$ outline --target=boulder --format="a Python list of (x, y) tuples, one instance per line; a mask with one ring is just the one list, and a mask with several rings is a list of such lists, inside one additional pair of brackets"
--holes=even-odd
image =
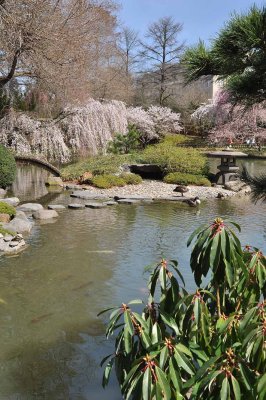
[(33, 213), (33, 218), (39, 220), (45, 220), (54, 218), (58, 217), (58, 213), (54, 210), (40, 210)]
[(85, 172), (80, 176), (78, 180), (80, 184), (90, 184), (92, 182), (93, 174), (91, 172), (87, 171), (88, 172)]
[(20, 203), (20, 201), (17, 197), (13, 197), (11, 198), (7, 198), (1, 199), (1, 201), (6, 203), (15, 207)]
[(16, 217), (17, 218), (23, 219), (24, 221), (28, 221), (28, 219), (26, 215), (23, 211), (17, 210)]
[(11, 217), (10, 216), (9, 214), (1, 213), (0, 214), (0, 222), (2, 223), (6, 223), (10, 222)]
[(17, 209), (17, 210), (25, 212), (33, 212), (38, 211), (43, 209), (43, 206), (41, 204), (35, 203), (27, 203), (20, 205)]
[(28, 233), (31, 231), (33, 224), (27, 219), (25, 219), (20, 216), (16, 216), (12, 221), (6, 224), (3, 224), (3, 228), (13, 232), (22, 233)]
[(230, 181), (226, 183), (225, 182), (224, 188), (228, 190), (233, 190), (231, 191), (238, 192), (244, 190), (247, 186), (245, 182), (240, 180), (233, 180), (235, 181)]
[(0, 189), (0, 199), (4, 198), (6, 194), (6, 190), (5, 190), (1, 188)]
[(66, 207), (62, 205), (55, 205), (51, 204), (53, 205), (48, 205), (48, 209), (51, 210), (57, 210), (66, 209)]
[(47, 181), (45, 183), (46, 186), (58, 186), (63, 187), (64, 185), (62, 179), (60, 177), (56, 177), (52, 176), (50, 177), (49, 177)]

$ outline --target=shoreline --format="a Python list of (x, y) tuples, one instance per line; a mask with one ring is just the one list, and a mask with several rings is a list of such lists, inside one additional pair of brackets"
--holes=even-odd
[(108, 189), (102, 189), (87, 185), (79, 185), (72, 182), (65, 182), (63, 188), (76, 191), (85, 189), (88, 194), (90, 192), (91, 196), (106, 196), (112, 198), (116, 196), (130, 198), (130, 196), (136, 196), (143, 197), (148, 199), (165, 200), (169, 197), (169, 200), (177, 199), (190, 199), (196, 197), (196, 196), (203, 200), (208, 199), (217, 198), (220, 193), (224, 198), (236, 196), (244, 193), (234, 191), (225, 189), (220, 185), (215, 187), (197, 186), (188, 186), (190, 190), (183, 195), (177, 194), (173, 191), (177, 184), (168, 184), (160, 181), (150, 180), (144, 180), (143, 182), (137, 185), (129, 185), (122, 187), (115, 187)]

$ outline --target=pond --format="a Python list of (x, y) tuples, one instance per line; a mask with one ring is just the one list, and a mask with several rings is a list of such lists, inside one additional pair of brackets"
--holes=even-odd
[[(254, 244), (266, 253), (266, 204), (253, 205), (246, 197), (220, 201), (215, 199), (202, 203), (199, 210), (181, 204), (165, 203), (130, 205), (119, 205), (103, 209), (63, 210), (55, 223), (35, 226), (29, 241), (30, 245), (20, 256), (0, 259), (0, 297), (5, 301), (0, 306), (0, 330), (1, 338), (0, 361), (0, 399), (21, 400), (67, 400), (117, 400), (121, 398), (114, 378), (106, 391), (101, 388), (102, 371), (99, 365), (102, 356), (112, 353), (112, 344), (105, 341), (103, 319), (96, 316), (99, 311), (112, 305), (120, 304), (134, 298), (145, 298), (147, 276), (143, 275), (143, 268), (163, 256), (178, 259), (189, 290), (194, 287), (189, 265), (189, 251), (186, 247), (186, 240), (193, 229), (217, 216), (229, 217), (242, 225), (241, 241), (245, 244)], [(65, 204), (70, 203), (69, 192), (49, 193), (44, 185), (48, 173), (36, 167), (21, 167), (18, 171), (19, 178), (12, 189), (23, 201), (38, 199), (45, 207), (48, 203)]]

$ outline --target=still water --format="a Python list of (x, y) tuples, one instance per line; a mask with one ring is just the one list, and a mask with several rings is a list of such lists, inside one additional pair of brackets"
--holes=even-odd
[[(135, 298), (145, 298), (145, 286), (147, 277), (143, 274), (143, 267), (157, 260), (162, 256), (178, 259), (189, 290), (194, 287), (189, 265), (189, 251), (186, 247), (186, 240), (193, 229), (217, 216), (229, 217), (242, 225), (241, 241), (245, 244), (253, 244), (266, 252), (266, 204), (254, 205), (246, 198), (228, 200), (211, 200), (202, 204), (199, 211), (182, 204), (165, 203), (116, 206), (97, 210), (63, 210), (55, 223), (42, 225), (36, 224), (29, 239), (29, 247), (17, 257), (0, 259), (0, 297), (5, 301), (0, 306), (0, 335), (1, 339), (0, 354), (0, 400), (107, 400), (121, 400), (114, 378), (106, 391), (101, 388), (101, 370), (99, 364), (102, 357), (112, 352), (112, 344), (105, 341), (103, 319), (96, 317), (97, 313), (104, 308)], [(36, 167), (23, 167), (18, 169), (18, 178), (12, 190), (24, 201), (37, 200), (45, 206), (50, 203), (67, 204), (74, 201), (67, 192), (58, 193), (48, 192), (44, 185), (48, 173)]]

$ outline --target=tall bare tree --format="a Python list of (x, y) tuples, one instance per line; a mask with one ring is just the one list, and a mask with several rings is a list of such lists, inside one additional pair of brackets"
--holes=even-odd
[(52, 93), (64, 102), (78, 100), (83, 96), (88, 96), (90, 77), (89, 72), (95, 59), (99, 59), (105, 48), (107, 48), (110, 35), (115, 33), (116, 19), (113, 15), (115, 4), (108, 0), (0, 0), (0, 89), (5, 87), (14, 78), (22, 79), (24, 86), (29, 82), (39, 86), (41, 90), (45, 90)]
[(148, 30), (145, 36), (146, 41), (141, 41), (142, 50), (140, 54), (146, 62), (147, 64), (146, 72), (148, 72), (153, 86), (158, 93), (158, 101), (160, 105), (165, 105), (168, 99), (171, 95), (171, 91), (168, 84), (172, 81), (175, 74), (178, 70), (178, 64), (183, 47), (183, 43), (178, 42), (178, 35), (182, 29), (182, 24), (175, 22), (172, 17), (164, 17), (149, 26)]

